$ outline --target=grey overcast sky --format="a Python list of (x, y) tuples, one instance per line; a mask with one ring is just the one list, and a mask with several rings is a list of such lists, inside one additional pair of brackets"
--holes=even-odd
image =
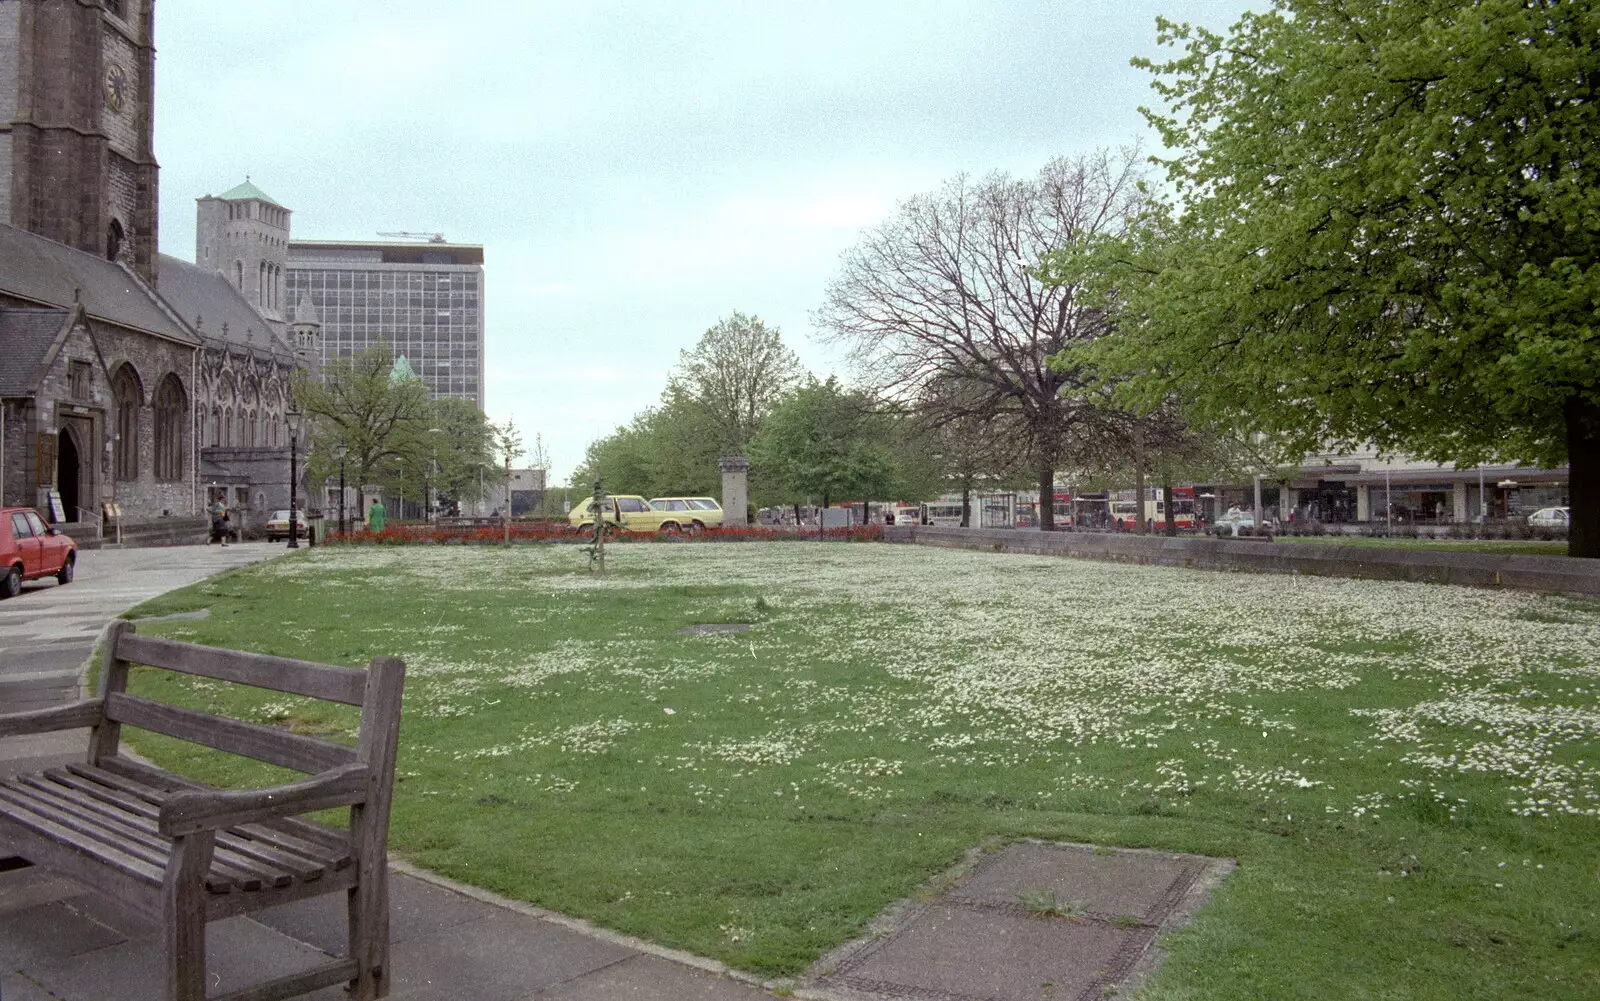
[(293, 212), (293, 236), (302, 239), (375, 239), (378, 231), (442, 231), (450, 240), (486, 246), (486, 411), (546, 440), (555, 482), (565, 482), (587, 445), (656, 400), (678, 355), (721, 317), (740, 309), (782, 329), (785, 339), (818, 375), (841, 369), (838, 357), (814, 339), (810, 319), (842, 251), (904, 199), (960, 172), (1031, 173), (1050, 157), (1138, 140), (1156, 146), (1136, 107), (1154, 100), (1146, 73), (1129, 67), (1130, 56), (1155, 53), (1156, 14), (1223, 29), (1257, 0), (1091, 0), (960, 2), (532, 2), (528, 0), (389, 0), (382, 2), (158, 0), (156, 151), (161, 165), (162, 251), (193, 260), (195, 198), (250, 179)]

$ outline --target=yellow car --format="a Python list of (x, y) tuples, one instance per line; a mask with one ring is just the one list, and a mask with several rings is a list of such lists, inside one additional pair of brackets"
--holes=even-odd
[(716, 500), (708, 497), (663, 497), (650, 499), (651, 506), (665, 515), (667, 520), (688, 531), (697, 531), (708, 528), (721, 528), (725, 514)]
[[(677, 530), (677, 521), (666, 517), (663, 512), (655, 510), (647, 500), (639, 495), (612, 495), (607, 497), (603, 517), (606, 522), (620, 526), (631, 532), (652, 533), (663, 530)], [(585, 498), (569, 512), (569, 524), (581, 530), (592, 530), (595, 520), (591, 510), (592, 498)]]

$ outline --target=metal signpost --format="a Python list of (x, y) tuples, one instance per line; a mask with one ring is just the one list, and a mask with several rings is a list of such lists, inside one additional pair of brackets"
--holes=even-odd
[(594, 484), (590, 510), (594, 515), (594, 541), (585, 551), (589, 554), (591, 571), (601, 574), (605, 573), (605, 564), (604, 543), (606, 531), (605, 512), (604, 506), (607, 496), (603, 488), (603, 479), (597, 479)]

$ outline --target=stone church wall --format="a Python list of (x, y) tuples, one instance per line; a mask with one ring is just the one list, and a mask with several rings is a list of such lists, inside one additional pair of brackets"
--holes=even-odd
[[(18, 84), (20, 32), (21, 4), (0, 2), (0, 122), (9, 123), (15, 118)], [(11, 217), (12, 138), (9, 131), (0, 132), (0, 223), (9, 224)]]
[(132, 364), (139, 379), (142, 397), (138, 417), (138, 475), (136, 479), (118, 481), (115, 486), (116, 498), (128, 520), (139, 520), (161, 516), (197, 513), (192, 470), (192, 419), (186, 416), (182, 450), (184, 475), (178, 481), (158, 481), (155, 476), (155, 395), (161, 383), (169, 373), (177, 374), (190, 405), (188, 413), (192, 415), (195, 392), (191, 378), (194, 348), (111, 328), (97, 327), (108, 373), (114, 376), (120, 364)]
[(140, 148), (140, 131), (137, 116), (145, 89), (141, 60), (133, 44), (119, 32), (108, 27), (104, 37), (104, 66), (120, 66), (126, 75), (128, 93), (120, 112), (113, 112), (108, 104), (102, 106), (102, 122), (112, 148), (123, 156), (138, 157)]
[[(190, 369), (193, 348), (91, 321), (95, 338), (81, 325), (70, 334), (30, 403), (10, 406), (6, 429), (6, 504), (38, 505), (38, 488), (58, 486), (55, 467), (39, 468), (41, 458), (48, 462), (59, 446), (49, 441), (41, 450), (41, 437), (57, 436), (64, 427), (73, 428), (80, 453), (78, 506), (98, 514), (101, 504), (116, 498), (128, 521), (195, 513), (191, 437), (188, 433), (181, 444), (183, 476), (177, 481), (158, 481), (155, 476), (155, 414), (153, 404), (157, 388), (168, 373), (175, 373), (192, 400)], [(138, 477), (113, 484), (114, 458), (105, 446), (116, 428), (117, 414), (110, 381), (123, 364), (131, 365), (140, 382), (141, 396), (137, 419)], [(87, 362), (88, 392), (74, 397), (70, 377), (72, 362)]]

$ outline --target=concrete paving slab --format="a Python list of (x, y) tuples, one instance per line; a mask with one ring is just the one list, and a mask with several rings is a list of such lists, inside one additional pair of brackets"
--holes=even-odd
[[(21, 972), (61, 1001), (166, 1001), (159, 939), (139, 938), (51, 962), (24, 967)], [(245, 918), (232, 918), (207, 925), (207, 947), (208, 993), (217, 994), (240, 989), (266, 980), (306, 970), (329, 960), (324, 953)], [(327, 1001), (345, 996), (339, 988), (330, 988), (307, 997)]]
[(0, 871), (0, 920), (8, 915), (53, 902), (80, 896), (84, 893), (82, 886), (39, 867), (28, 865), (16, 868), (7, 867), (5, 871)]
[(52, 963), (126, 941), (126, 936), (92, 919), (72, 899), (56, 900), (29, 908), (0, 915), (0, 968), (21, 969)]
[[(1164, 957), (1156, 937), (1187, 921), (1233, 864), (1229, 861), (1175, 853), (1029, 841), (1010, 845), (997, 852), (973, 852), (960, 867), (940, 879), (947, 888), (925, 905), (901, 904), (874, 923), (874, 936), (843, 947), (816, 964), (803, 986), (827, 997), (850, 1001), (921, 998), (930, 1001), (1096, 1001), (1108, 992), (1126, 994), (1138, 988)], [(1039, 905), (1050, 902), (1060, 910), (1046, 911)]]
[[(395, 945), (499, 913), (493, 906), (404, 875), (392, 874), (390, 884), (390, 942)], [(273, 908), (253, 914), (254, 919), (285, 934), (335, 955), (344, 954), (347, 941), (347, 912), (344, 896), (326, 895)]]
[(579, 978), (528, 994), (519, 1001), (746, 1001), (771, 997), (766, 992), (747, 983), (706, 971), (686, 967), (656, 956), (638, 955)]
[(1193, 856), (1039, 843), (1018, 843), (987, 860), (949, 894), (950, 899), (982, 906), (1028, 909), (1021, 899), (1026, 895), (1043, 894), (1073, 905), (1079, 912), (1107, 918), (1134, 917), (1143, 922), (1157, 922), (1196, 877), (1204, 865)]
[(0, 997), (8, 1001), (58, 1001), (29, 980), (17, 974), (0, 975)]
[(842, 986), (896, 997), (946, 1001), (1059, 1001), (1099, 998), (1101, 987), (1115, 982), (1132, 967), (1154, 930), (1146, 928), (1123, 928), (1099, 922), (1060, 918), (1038, 918), (955, 905), (936, 904), (921, 910), (901, 931), (855, 957), (830, 978)]
[(413, 939), (392, 953), (393, 993), (408, 998), (472, 998), (476, 1001), (519, 1001), (531, 993), (610, 966), (637, 954), (634, 950), (596, 939), (517, 913), (497, 911), (491, 915)]

